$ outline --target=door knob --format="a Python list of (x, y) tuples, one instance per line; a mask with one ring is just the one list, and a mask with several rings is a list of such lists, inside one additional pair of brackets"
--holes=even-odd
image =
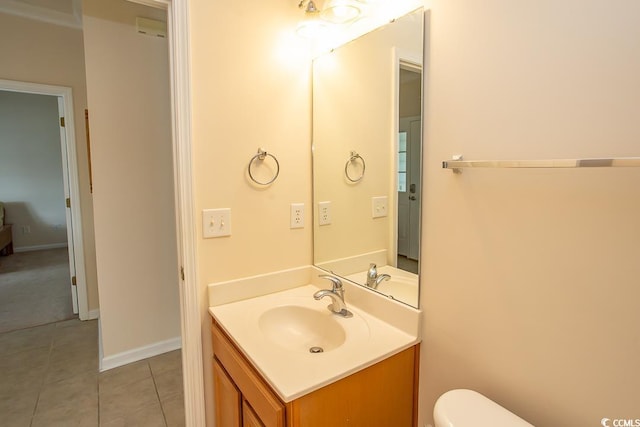
[(409, 200), (416, 200), (416, 196), (412, 196), (414, 195), (410, 196), (409, 195)]

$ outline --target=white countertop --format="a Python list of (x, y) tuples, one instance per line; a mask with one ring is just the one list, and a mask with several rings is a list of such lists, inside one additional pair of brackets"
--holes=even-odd
[[(354, 318), (344, 318), (334, 315), (327, 310), (328, 298), (318, 301), (314, 300), (313, 294), (321, 288), (312, 285), (305, 285), (278, 292), (210, 307), (209, 311), (245, 355), (273, 388), (284, 402), (289, 402), (387, 358), (419, 342), (419, 337), (389, 324), (351, 304), (348, 292), (345, 298), (347, 307), (353, 314)], [(313, 309), (324, 315), (331, 316), (341, 324), (346, 334), (345, 342), (337, 348), (321, 353), (313, 354), (307, 351), (295, 351), (274, 343), (260, 330), (259, 318), (267, 309), (287, 305), (295, 305)]]

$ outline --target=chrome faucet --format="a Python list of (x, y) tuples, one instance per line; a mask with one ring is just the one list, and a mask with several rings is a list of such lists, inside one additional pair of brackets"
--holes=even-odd
[(391, 276), (387, 274), (378, 275), (376, 263), (371, 263), (367, 275), (366, 286), (376, 290), (380, 283), (385, 280), (390, 280)]
[(319, 300), (328, 296), (333, 302), (326, 307), (333, 313), (345, 317), (350, 317), (353, 315), (350, 311), (346, 309), (346, 305), (344, 301), (344, 288), (340, 279), (331, 275), (321, 275), (318, 277), (326, 279), (332, 282), (332, 289), (330, 290), (326, 289), (318, 291), (313, 295), (314, 299)]

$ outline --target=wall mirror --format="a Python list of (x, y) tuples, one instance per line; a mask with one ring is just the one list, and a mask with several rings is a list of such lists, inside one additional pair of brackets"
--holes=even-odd
[(423, 35), (424, 12), (421, 8), (315, 59), (313, 63), (313, 131), (314, 260), (316, 266), (414, 307), (418, 307), (419, 295), (420, 223), (421, 191)]

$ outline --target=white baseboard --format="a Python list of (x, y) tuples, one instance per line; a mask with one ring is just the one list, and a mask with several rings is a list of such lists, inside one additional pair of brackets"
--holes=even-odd
[(30, 246), (14, 247), (14, 252), (18, 253), (21, 252), (26, 252), (42, 250), (53, 249), (64, 248), (68, 247), (67, 241), (66, 242), (58, 243), (39, 245)]
[(90, 310), (88, 313), (88, 319), (86, 320), (92, 320), (97, 319), (99, 318), (100, 310), (98, 309), (93, 309), (95, 310)]
[(101, 372), (131, 363), (181, 348), (181, 337), (176, 337), (171, 339), (159, 342), (130, 350), (114, 355), (101, 358), (100, 363), (100, 372)]

